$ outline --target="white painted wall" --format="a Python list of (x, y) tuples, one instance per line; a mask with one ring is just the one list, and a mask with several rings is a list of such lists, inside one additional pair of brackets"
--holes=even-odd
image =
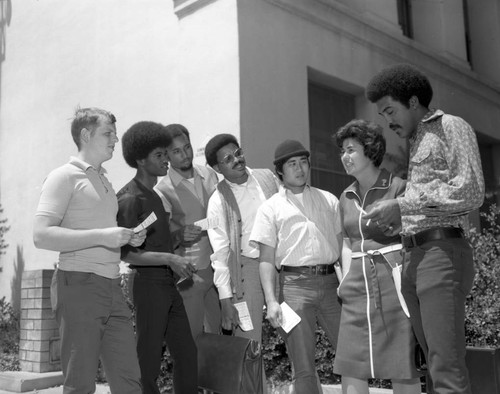
[[(54, 168), (64, 163), (76, 149), (69, 133), (70, 120), (74, 106), (99, 106), (115, 112), (119, 134), (139, 120), (182, 123), (191, 131), (193, 145), (197, 150), (213, 135), (226, 131), (240, 137), (250, 167), (272, 167), (272, 157), (277, 144), (287, 138), (296, 138), (309, 146), (308, 77), (320, 75), (330, 86), (356, 95), (357, 116), (381, 122), (374, 106), (364, 99), (362, 90), (372, 75), (387, 65), (404, 61), (416, 64), (429, 75), (436, 92), (432, 105), (461, 116), (482, 132), (499, 139), (500, 93), (489, 76), (476, 73), (425, 42), (409, 40), (398, 31), (394, 6), (385, 0), (383, 10), (373, 7), (372, 0), (356, 0), (352, 10), (349, 1), (319, 0), (308, 2), (301, 0), (79, 0), (3, 0), (0, 9), (0, 28), (5, 38), (5, 58), (0, 64), (0, 200), (11, 227), (6, 239), (10, 246), (6, 254), (0, 257), (5, 272), (0, 275), (0, 296), (10, 297), (10, 282), (19, 247), (27, 269), (51, 268), (57, 258), (57, 254), (34, 249), (32, 241), (32, 222), (44, 176)], [(125, 165), (119, 147), (106, 167), (116, 190), (125, 184), (135, 173)], [(389, 136), (389, 150), (396, 149), (403, 141)], [(462, 45), (459, 41), (451, 52), (460, 59)], [(204, 163), (201, 149), (196, 160)], [(11, 5), (11, 18), (5, 10)]]
[[(54, 0), (11, 1), (11, 19), (5, 30), (5, 60), (1, 63), (0, 130), (0, 200), (11, 227), (6, 239), (10, 246), (6, 255), (0, 256), (4, 271), (0, 276), (0, 296), (10, 297), (10, 283), (14, 264), (18, 263), (17, 249), (19, 248), (27, 269), (52, 268), (58, 254), (35, 249), (32, 240), (32, 222), (44, 178), (52, 169), (66, 162), (76, 149), (70, 134), (70, 119), (75, 106), (98, 106), (112, 111), (116, 116), (119, 135), (138, 120), (150, 120), (168, 123), (178, 120), (177, 79), (175, 72), (175, 53), (178, 31), (176, 18), (169, 0), (94, 0), (76, 1)], [(106, 163), (110, 179), (117, 190), (133, 176), (134, 172), (126, 166), (119, 146), (112, 160)]]

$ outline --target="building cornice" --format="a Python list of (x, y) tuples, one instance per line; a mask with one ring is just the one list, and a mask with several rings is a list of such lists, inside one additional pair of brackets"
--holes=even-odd
[[(394, 63), (409, 62), (421, 66), (424, 72), (434, 79), (443, 81), (447, 84), (455, 86), (466, 94), (475, 96), (498, 105), (500, 101), (500, 86), (494, 82), (470, 70), (468, 63), (452, 56), (447, 57), (432, 49), (401, 34), (397, 29), (370, 17), (366, 13), (360, 14), (343, 4), (334, 0), (316, 0), (312, 1), (296, 0), (263, 0), (302, 18), (309, 20), (313, 23), (366, 47), (376, 48), (377, 52), (384, 54), (388, 59), (393, 59)], [(428, 67), (429, 63), (434, 67)]]
[(178, 18), (181, 19), (188, 15), (193, 13), (197, 11), (207, 5), (218, 0), (173, 0), (174, 6), (174, 11)]

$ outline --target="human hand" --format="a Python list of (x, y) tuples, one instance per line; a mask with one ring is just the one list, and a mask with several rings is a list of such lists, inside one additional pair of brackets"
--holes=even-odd
[(232, 303), (230, 298), (220, 300), (221, 304), (221, 310), (222, 318), (221, 323), (222, 327), (226, 330), (231, 330), (240, 324), (239, 316), (237, 310)]
[(122, 246), (126, 244), (131, 240), (134, 235), (133, 230), (122, 227), (112, 227), (108, 228), (102, 229), (101, 234), (101, 238), (100, 240), (103, 246), (111, 248), (117, 248)]
[(274, 328), (280, 327), (283, 321), (282, 311), (280, 306), (278, 302), (275, 301), (267, 304), (267, 309), (266, 318), (271, 324)]
[(134, 233), (132, 237), (128, 243), (132, 246), (137, 247), (141, 245), (142, 245), (145, 240), (147, 232), (147, 231), (148, 230), (144, 229), (137, 233)]
[(400, 229), (401, 225), (401, 215), (399, 205), (396, 199), (391, 199), (389, 200), (381, 200), (375, 202), (364, 216), (364, 218), (372, 221), (384, 234), (389, 235), (393, 234), (396, 229)]
[(187, 279), (191, 278), (196, 269), (195, 265), (193, 265), (189, 259), (175, 254), (168, 254), (168, 264), (173, 271), (182, 279)]
[(180, 243), (184, 246), (188, 246), (192, 244), (197, 242), (201, 237), (201, 227), (193, 225), (194, 224), (191, 224), (184, 226), (181, 230), (179, 234), (180, 239)]

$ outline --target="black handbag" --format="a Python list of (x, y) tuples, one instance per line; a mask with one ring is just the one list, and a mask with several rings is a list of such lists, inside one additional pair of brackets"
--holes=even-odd
[(255, 340), (233, 336), (202, 333), (197, 337), (196, 342), (198, 353), (198, 387), (221, 394), (263, 394), (263, 373), (261, 351), (259, 343)]

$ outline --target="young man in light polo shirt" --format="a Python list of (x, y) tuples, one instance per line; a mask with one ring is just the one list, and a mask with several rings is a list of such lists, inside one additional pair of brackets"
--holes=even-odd
[(98, 108), (85, 108), (76, 110), (70, 131), (78, 148), (77, 156), (71, 158), (70, 162), (52, 171), (44, 182), (34, 222), (34, 240), (36, 247), (60, 252), (58, 267), (54, 275), (51, 288), (52, 304), (59, 326), (61, 341), (61, 361), (64, 378), (63, 394), (95, 392), (95, 379), (100, 356), (112, 393), (129, 394), (138, 394), (142, 393), (130, 310), (125, 301), (120, 284), (119, 266), (120, 258), (120, 247), (126, 244), (137, 246), (144, 242), (145, 230), (135, 235), (134, 230), (117, 226), (116, 217), (118, 206), (114, 190), (106, 177), (102, 163), (112, 158), (115, 145), (118, 141), (115, 124), (116, 120), (113, 114)]
[[(284, 301), (300, 316), (301, 320), (285, 337), (288, 353), (293, 366), (295, 392), (312, 394), (321, 392), (315, 367), (316, 321), (320, 323), (334, 348), (336, 347), (341, 309), (337, 296), (338, 279), (335, 273), (334, 264), (340, 259), (342, 240), (338, 199), (329, 192), (312, 187), (307, 184), (310, 168), (309, 153), (300, 142), (293, 140), (286, 140), (276, 148), (274, 162), (277, 174), (284, 183), (279, 192), (262, 204), (258, 210), (250, 237), (251, 243), (258, 243), (260, 251), (260, 275), (267, 307), (267, 318), (273, 327), (278, 328), (284, 320), (280, 303)], [(278, 300), (275, 291), (275, 276), (280, 269), (279, 279), (280, 287)]]
[(170, 165), (167, 175), (161, 179), (154, 188), (160, 194), (166, 211), (171, 213), (170, 224), (174, 241), (177, 247), (174, 251), (179, 255), (187, 257), (196, 267), (196, 272), (190, 280), (186, 280), (179, 283), (178, 288), (183, 300), (188, 316), (192, 334), (195, 339), (203, 332), (219, 333), (221, 324), (221, 316), (219, 298), (213, 282), (213, 269), (209, 258), (212, 252), (207, 233), (193, 223), (206, 217), (206, 211), (209, 198), (214, 191), (218, 182), (217, 173), (209, 167), (193, 164), (193, 151), (188, 130), (181, 124), (172, 124), (165, 127), (168, 160)]

